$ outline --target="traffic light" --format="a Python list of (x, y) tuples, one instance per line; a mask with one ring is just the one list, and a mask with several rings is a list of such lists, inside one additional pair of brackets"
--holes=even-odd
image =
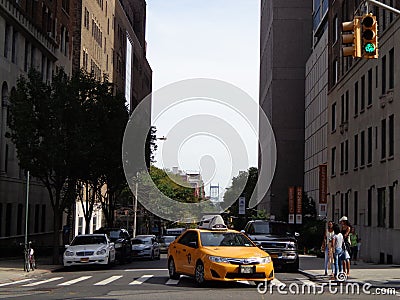
[(371, 14), (365, 14), (362, 18), (362, 37), (363, 41), (362, 43), (363, 53), (363, 57), (367, 59), (371, 59), (378, 58), (378, 39), (377, 32), (378, 26), (377, 21), (375, 16)]
[(342, 23), (342, 45), (349, 45), (342, 48), (343, 56), (349, 56), (358, 57), (358, 58), (362, 57), (361, 44), (361, 17), (356, 16), (353, 21), (345, 22)]

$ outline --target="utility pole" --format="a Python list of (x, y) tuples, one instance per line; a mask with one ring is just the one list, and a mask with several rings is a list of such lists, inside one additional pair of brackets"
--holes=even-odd
[(25, 218), (25, 245), (28, 245), (28, 217), (29, 199), (29, 194), (30, 176), (30, 172), (28, 169), (27, 174), (26, 191), (26, 201)]

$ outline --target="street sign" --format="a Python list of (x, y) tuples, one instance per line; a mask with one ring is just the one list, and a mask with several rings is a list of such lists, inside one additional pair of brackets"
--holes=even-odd
[(239, 215), (244, 215), (245, 213), (245, 205), (246, 205), (245, 201), (245, 197), (239, 197)]

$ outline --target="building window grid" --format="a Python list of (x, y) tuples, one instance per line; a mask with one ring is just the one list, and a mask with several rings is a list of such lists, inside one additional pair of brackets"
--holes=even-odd
[(349, 143), (347, 139), (344, 144), (344, 152), (345, 156), (344, 165), (344, 172), (346, 173), (348, 172), (349, 158)]
[(365, 131), (362, 131), (360, 137), (360, 167), (363, 167), (365, 164)]
[(336, 159), (336, 147), (333, 147), (331, 150), (331, 176), (335, 176), (336, 170), (335, 172), (336, 167), (335, 169)]
[(354, 202), (353, 219), (353, 224), (356, 225), (358, 224), (358, 191), (354, 191)]
[(358, 114), (358, 108), (359, 102), (358, 104), (359, 98), (359, 94), (358, 81), (356, 81), (354, 85), (354, 116), (357, 116)]
[(394, 48), (392, 48), (389, 52), (389, 89), (394, 89), (394, 85), (395, 81), (394, 79), (395, 75), (394, 68)]
[(337, 107), (336, 103), (333, 103), (332, 106), (331, 116), (331, 120), (332, 128), (331, 127), (332, 132), (336, 130), (336, 105)]
[(369, 69), (368, 72), (368, 85), (367, 90), (368, 88), (367, 99), (367, 107), (371, 106), (372, 104), (372, 97), (373, 99), (372, 90), (372, 69)]
[(386, 94), (387, 90), (386, 92), (386, 56), (383, 56), (382, 61), (381, 79), (382, 89), (381, 88), (382, 95)]
[(381, 158), (382, 160), (386, 158), (386, 119), (382, 119), (384, 120), (381, 120)]
[(365, 109), (365, 76), (364, 74), (361, 78), (361, 91), (360, 108), (360, 112), (363, 112)]
[(372, 133), (372, 127), (369, 127), (368, 130), (368, 138), (367, 155), (367, 164), (370, 165), (372, 164), (372, 138), (373, 140)]
[(358, 147), (358, 135), (357, 133), (354, 137), (354, 168), (357, 169), (358, 167), (358, 161), (359, 157), (358, 159), (359, 154)]
[(394, 132), (394, 116), (393, 114), (389, 116), (389, 137), (388, 135), (389, 143), (388, 156), (391, 157), (395, 156), (394, 155), (394, 137), (395, 139)]

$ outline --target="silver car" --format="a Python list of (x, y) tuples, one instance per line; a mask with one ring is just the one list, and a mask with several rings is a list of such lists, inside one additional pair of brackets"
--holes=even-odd
[(160, 248), (155, 235), (139, 235), (132, 239), (132, 254), (134, 258), (141, 258), (139, 257), (154, 259), (160, 259)]
[(159, 238), (160, 252), (163, 253), (167, 253), (168, 251), (168, 247), (172, 241), (173, 242), (176, 238), (176, 236), (163, 236)]

